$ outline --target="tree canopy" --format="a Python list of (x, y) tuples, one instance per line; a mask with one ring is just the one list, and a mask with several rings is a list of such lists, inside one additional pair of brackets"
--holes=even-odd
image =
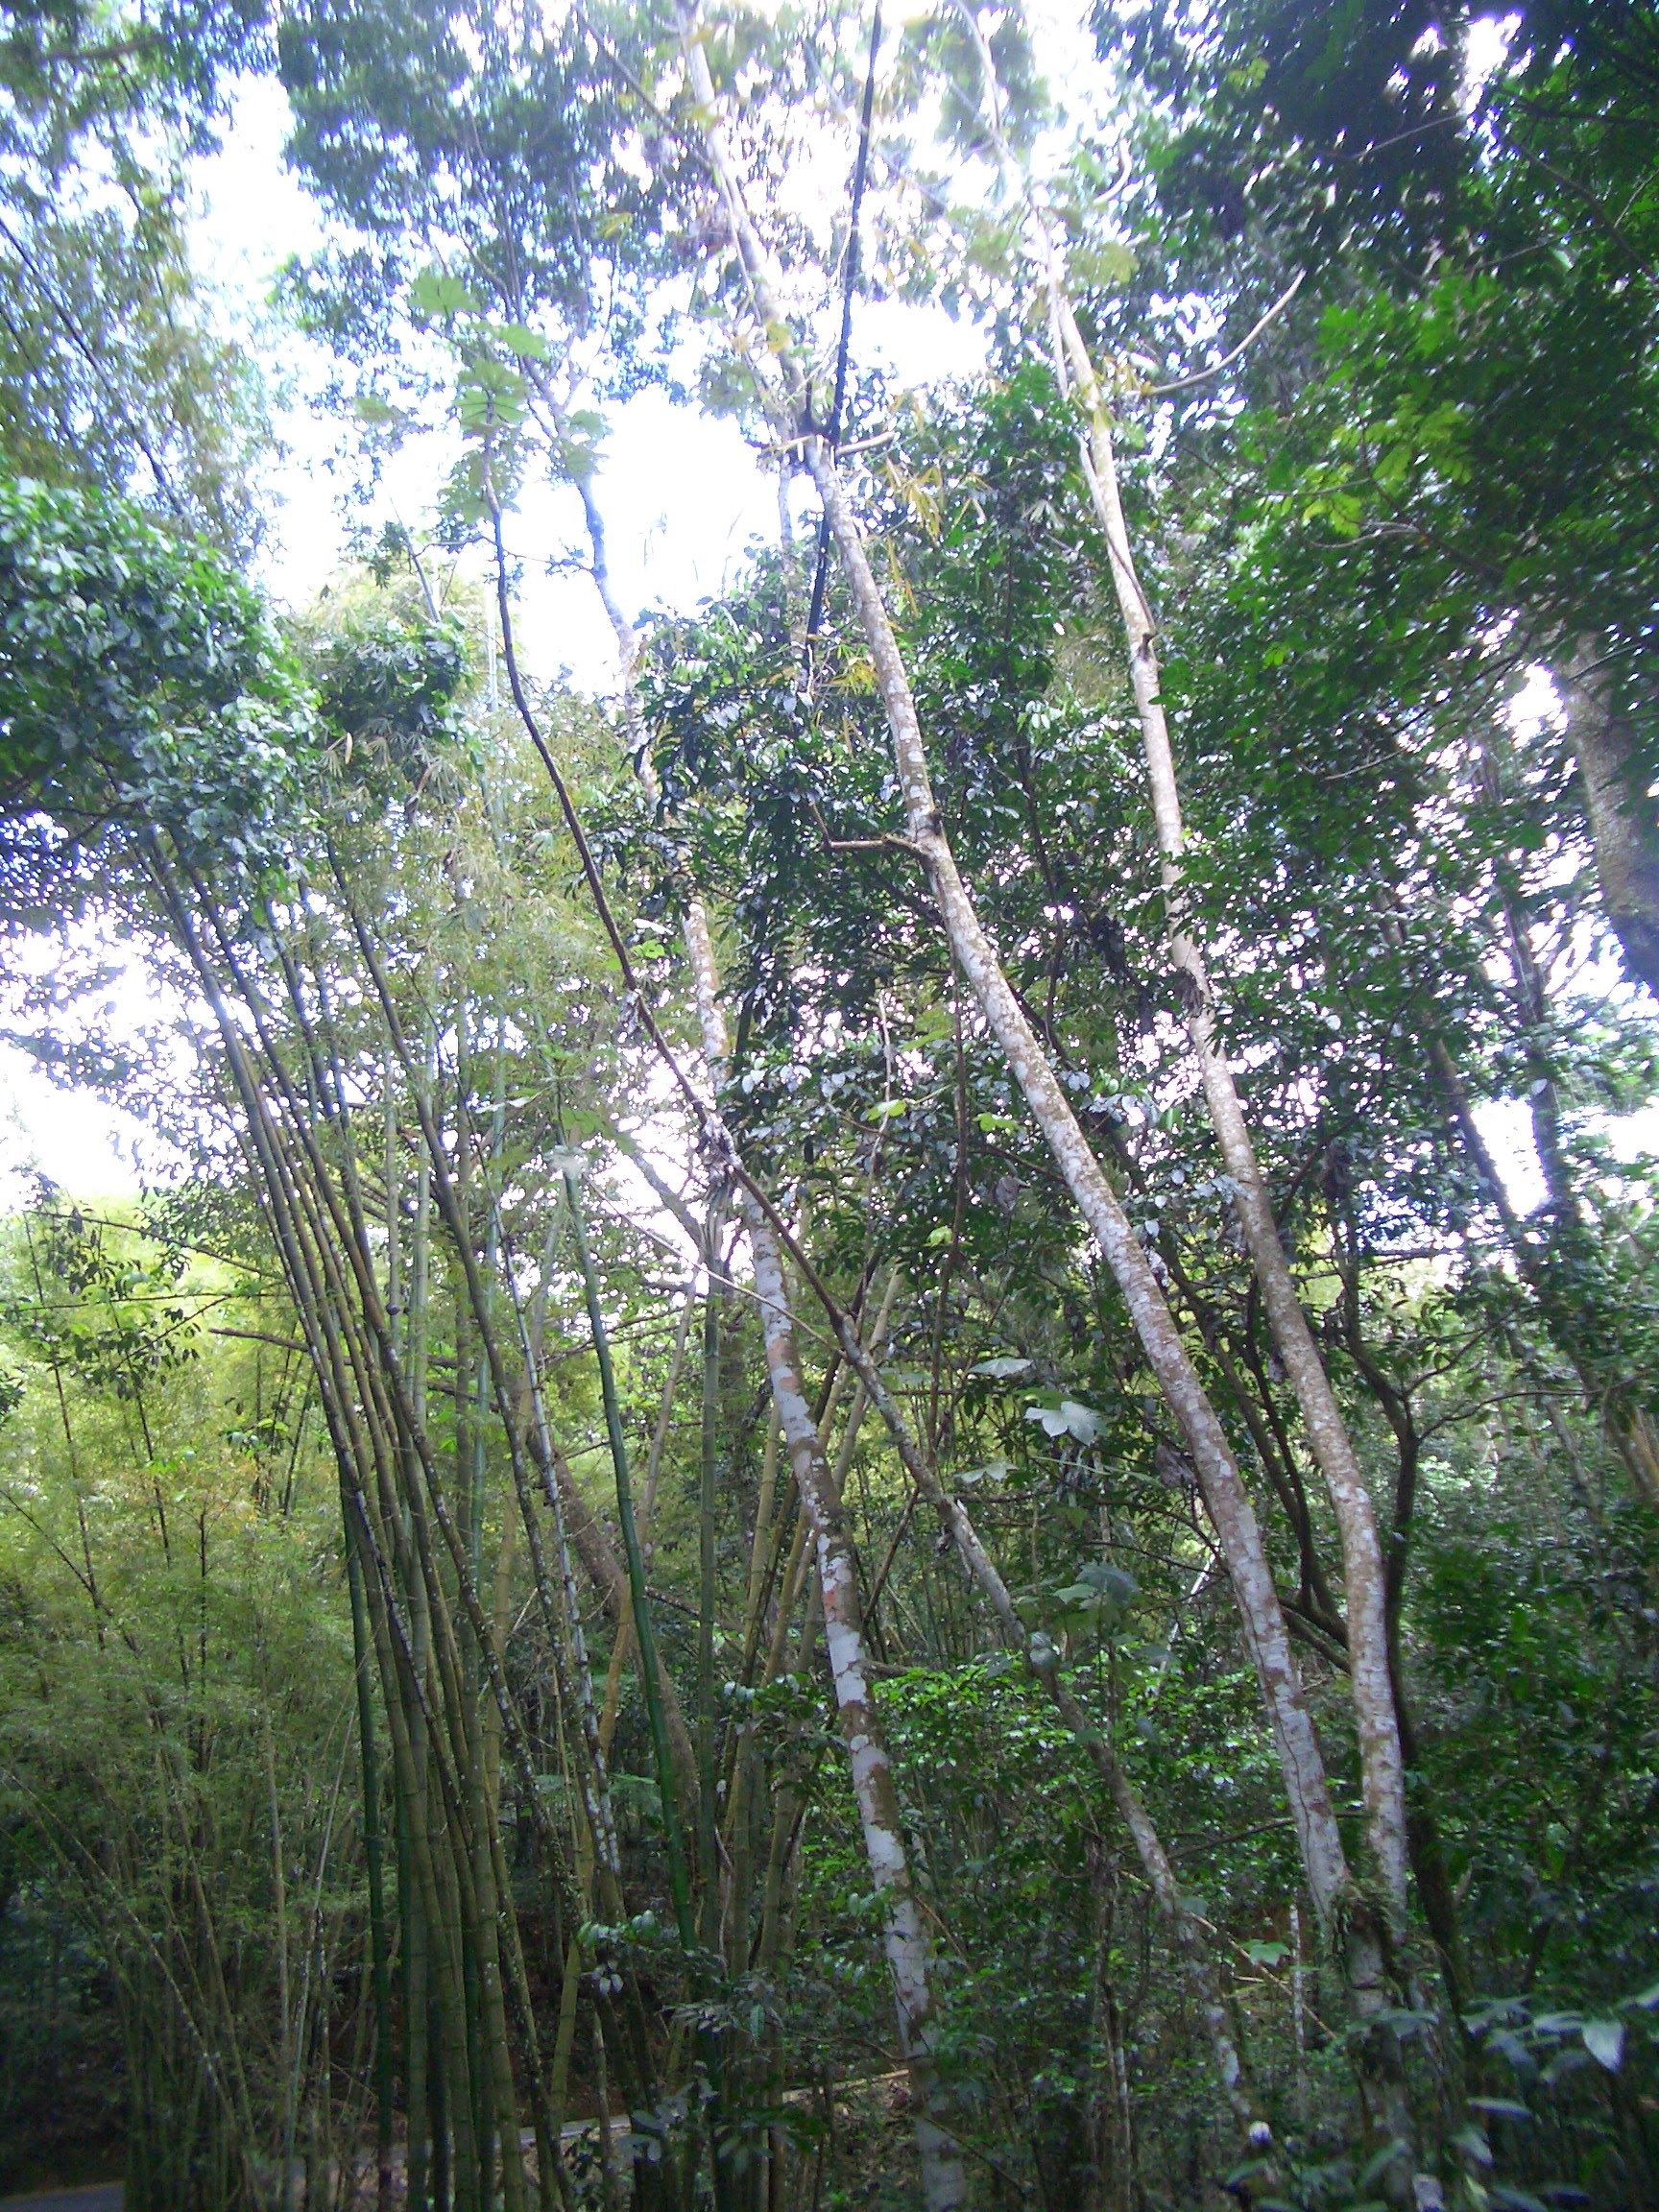
[[(35, 1179), (0, 1235), (0, 2183), (124, 2171), (132, 2212), (898, 2207), (1637, 2208), (1656, 2185), (1659, 1419), (1654, 1159), (1659, 918), (1653, 491), (1659, 39), (1645, 7), (1107, 3), (1074, 22), (959, 0), (894, 25), (840, 8), (341, 6), (10, 12), (0, 53), (0, 827), (12, 1038), (165, 1135), (178, 1167), (120, 1199)], [(356, 557), (286, 609), (259, 582), (266, 363), (189, 266), (187, 170), (226, 125), (239, 71), (277, 79), (323, 243), (284, 266), (273, 312), (325, 352)], [(613, 558), (614, 463), (641, 390), (737, 426), (780, 517), (698, 605), (637, 610)], [(539, 567), (583, 578), (614, 676), (585, 691), (537, 614)], [(121, 1035), (105, 959), (120, 945), (150, 978), (149, 1033)], [(388, 517), (378, 485), (430, 453), (421, 513)], [(964, 329), (982, 366), (930, 369)], [(924, 333), (902, 373), (880, 333)]]

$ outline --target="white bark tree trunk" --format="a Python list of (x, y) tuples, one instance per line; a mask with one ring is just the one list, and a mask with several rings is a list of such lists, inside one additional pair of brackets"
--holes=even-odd
[[(1105, 1782), (1163, 1915), (1208, 2034), (1219, 2085), (1247, 2143), (1260, 2151), (1271, 2133), (1250, 2094), (1205, 1934), (1186, 1904), (1152, 1817), (1105, 1737), (1052, 1669), (1031, 1669)], [(926, 1466), (898, 1408), (855, 1344), (861, 1396), (873, 1396), (913, 1475), (1014, 1647), (1029, 1662), (1029, 1636), (964, 1506), (944, 1491), (930, 1466)], [(657, 782), (645, 750), (635, 675), (638, 654), (637, 634), (615, 599), (609, 579), (603, 517), (589, 484), (580, 488), (591, 549), (590, 571), (617, 641), (626, 729), (641, 778), (652, 792)], [(789, 1313), (781, 1296), (783, 1277), (771, 1227), (752, 1194), (744, 1191), (741, 1211), (753, 1253), (757, 1224), (775, 1277), (778, 1300), (756, 1273), (766, 1327), (769, 1382), (774, 1374), (773, 1342), (778, 1339), (786, 1393), (796, 1406), (796, 1432), (817, 1435), (801, 1391), (792, 1345), (775, 1326), (775, 1315)], [(685, 936), (692, 968), (706, 1056), (713, 1049), (723, 1066), (728, 1046), (715, 962), (704, 906), (693, 898), (688, 908)], [(907, 2060), (918, 2034), (900, 1996), (901, 2034)], [(844, 1543), (837, 1548), (835, 1582), (856, 1599), (856, 1581), (842, 1581)], [(808, 1503), (823, 1584), (824, 1539)], [(906, 1925), (901, 1946), (911, 1982), (915, 1972), (908, 1962), (914, 1935)], [(841, 1670), (834, 1674), (845, 1726), (850, 1704), (840, 1696)], [(839, 1508), (839, 1487), (832, 1478), (829, 1493)], [(793, 1440), (785, 1438), (799, 1487)], [(824, 1583), (827, 1625), (830, 1619), (829, 1586)], [(835, 1636), (829, 1633), (831, 1660), (835, 1664)]]
[(1659, 827), (1636, 770), (1634, 732), (1615, 710), (1600, 639), (1585, 636), (1575, 644), (1562, 686), (1570, 738), (1576, 756), (1603, 902), (1630, 972), (1659, 997)]
[(1169, 950), (1184, 990), (1188, 1029), (1272, 1334), (1296, 1396), (1336, 1515), (1344, 1560), (1351, 1686), (1359, 1743), (1368, 1840), (1392, 1937), (1403, 1939), (1407, 1920), (1408, 1861), (1404, 1766), (1388, 1655), (1385, 1575), (1372, 1501), (1294, 1285), (1232, 1072), (1216, 1030), (1214, 999), (1202, 949), (1186, 926), (1182, 871), (1185, 838), (1173, 755), (1162, 701), (1155, 624), (1138, 576), (1121, 504), (1109, 411), (1074, 314), (1053, 233), (1002, 131), (996, 62), (976, 15), (959, 0), (961, 19), (978, 53), (985, 112), (1011, 194), (1023, 201), (1046, 300), (1057, 382), (1079, 402), (1088, 427), (1079, 441), (1083, 469), (1103, 533), (1125, 637), (1160, 852)]
[[(1155, 1824), (1111, 1745), (1053, 1669), (1031, 1669), (1105, 1781), (1169, 1932), (1208, 2035), (1219, 2084), (1246, 2142), (1259, 2151), (1270, 2138), (1270, 2130), (1251, 2098), (1205, 1933), (1187, 1906)], [(906, 1466), (942, 1522), (967, 1570), (992, 1605), (1006, 1638), (1029, 1661), (1029, 1637), (1002, 1579), (960, 1502), (945, 1492), (930, 1465), (926, 1462), (863, 1348), (854, 1341), (851, 1352), (860, 1379), (860, 1406), (868, 1396), (882, 1413)], [(634, 675), (638, 656), (637, 635), (613, 597), (607, 571), (603, 518), (589, 486), (582, 490), (592, 555), (590, 570), (616, 637), (622, 677), (625, 723), (641, 778), (653, 792), (656, 781), (647, 756)], [(706, 1056), (712, 1046), (724, 1064), (727, 1035), (706, 910), (694, 898), (688, 907), (685, 937), (693, 973)], [(752, 1195), (744, 1191), (743, 1216), (753, 1251), (757, 1219), (781, 1286), (782, 1275), (770, 1224)], [(797, 1404), (804, 1407), (791, 1347), (782, 1352)], [(769, 1320), (775, 1310), (757, 1275), (757, 1286)], [(832, 1479), (830, 1495), (839, 1500), (839, 1483)], [(848, 1440), (856, 1430), (856, 1405)], [(768, 1334), (769, 1380), (773, 1362)], [(888, 1286), (889, 1304), (898, 1279)]]
[[(1187, 1440), (1233, 1583), (1246, 1641), (1271, 1719), (1310, 1885), (1323, 1927), (1360, 1926), (1321, 1755), (1304, 1697), (1258, 1523), (1236, 1461), (1151, 1268), (982, 927), (956, 867), (936, 804), (907, 670), (830, 449), (816, 433), (800, 436), (801, 451), (824, 503), (888, 722), (906, 817), (907, 842), (926, 870), (953, 953), (1115, 1277), (1151, 1366)], [(705, 148), (725, 199), (765, 348), (775, 356), (784, 388), (783, 421), (798, 425), (805, 414), (806, 381), (780, 302), (774, 273), (746, 205), (720, 121), (717, 99), (693, 18), (683, 12), (686, 62)], [(1375, 2010), (1382, 2005), (1381, 1964), (1372, 1936), (1373, 1965), (1357, 1960), (1356, 1990), (1375, 1990)]]
[[(772, 1396), (801, 1501), (811, 1527), (822, 1593), (826, 1640), (872, 1880), (882, 1906), (885, 1950), (895, 1992), (901, 2048), (907, 2068), (925, 2206), (928, 2212), (953, 2212), (968, 2201), (960, 2154), (950, 2133), (935, 2057), (930, 1948), (912, 1886), (890, 1761), (872, 1697), (855, 1566), (838, 1491), (803, 1384), (779, 1243), (770, 1221), (752, 1190), (739, 1186), (739, 1208), (752, 1256)], [(729, 1048), (711, 941), (701, 901), (691, 900), (684, 931), (693, 972), (706, 1059), (717, 1093), (725, 1075)]]
[(1068, 372), (1088, 424), (1082, 446), (1085, 470), (1102, 529), (1124, 631), (1160, 851), (1169, 952), (1184, 988), (1187, 1028), (1200, 1068), (1205, 1094), (1268, 1321), (1335, 1512), (1343, 1555), (1351, 1692), (1356, 1714), (1369, 1845), (1395, 1938), (1404, 1938), (1407, 1914), (1408, 1855), (1404, 1765), (1388, 1659), (1384, 1567), (1373, 1503), (1292, 1277), (1233, 1074), (1216, 1028), (1214, 998), (1203, 951), (1187, 926), (1182, 874), (1185, 835), (1173, 754), (1163, 703), (1155, 626), (1136, 569), (1121, 504), (1109, 412), (1047, 239), (1046, 279), (1063, 350), (1055, 365), (1065, 389)]
[(1312, 1892), (1326, 1925), (1334, 1924), (1348, 1886), (1348, 1876), (1319, 1749), (1303, 1695), (1258, 1522), (1224, 1432), (1188, 1354), (1147, 1258), (981, 926), (956, 866), (937, 810), (907, 676), (859, 534), (829, 454), (812, 439), (806, 453), (850, 585), (890, 726), (912, 845), (926, 869), (953, 952), (1084, 1216), (1118, 1284), (1147, 1358), (1188, 1442), (1236, 1593), (1247, 1641), (1273, 1723)]
[(772, 265), (750, 216), (722, 126), (714, 88), (689, 0), (682, 0), (682, 40), (701, 136), (729, 212), (763, 349), (775, 357), (783, 389), (780, 426), (799, 443), (824, 507), (868, 651), (890, 732), (906, 817), (907, 842), (927, 874), (953, 953), (1118, 1285), (1153, 1373), (1186, 1437), (1235, 1592), (1245, 1639), (1271, 1719), (1291, 1812), (1320, 1924), (1340, 1959), (1356, 2013), (1364, 2030), (1357, 2053), (1357, 2074), (1372, 2129), (1408, 2145), (1411, 2132), (1394, 2036), (1381, 2019), (1387, 2007), (1382, 1931), (1350, 1877), (1319, 1746), (1306, 1703), (1259, 1525), (1233, 1454), (1142, 1249), (1006, 976), (956, 867), (937, 805), (907, 671), (831, 452), (810, 429), (806, 378), (781, 305)]
[[(893, 1983), (901, 2051), (907, 2070), (924, 2204), (927, 2212), (956, 2212), (967, 2203), (966, 2173), (949, 2127), (935, 2056), (931, 1952), (911, 1882), (891, 1766), (871, 1694), (854, 1559), (843, 1522), (840, 1496), (804, 1389), (781, 1258), (770, 1222), (749, 1190), (738, 1190), (739, 1208), (753, 1261), (771, 1393), (799, 1494), (812, 1532), (822, 1595), (827, 1646), (873, 1887), (881, 1903), (885, 1952)], [(637, 772), (654, 797), (657, 781), (646, 751), (637, 685), (638, 637), (610, 587), (603, 518), (589, 478), (579, 483), (589, 539), (591, 575), (617, 640), (625, 723)], [(729, 1046), (712, 944), (703, 904), (694, 894), (688, 902), (685, 932), (706, 1060), (716, 1096), (725, 1074)]]
[(933, 1509), (967, 1572), (991, 1605), (1006, 1642), (1018, 1651), (1104, 1780), (1177, 1949), (1177, 1956), (1209, 2035), (1218, 2082), (1247, 2143), (1260, 2152), (1271, 2139), (1271, 2129), (1251, 2098), (1205, 1933), (1183, 1898), (1156, 1826), (1104, 1732), (1065, 1683), (1050, 1656), (1046, 1664), (1032, 1649), (1032, 1641), (999, 1572), (980, 1539), (966, 1506), (944, 1485), (865, 1348), (838, 1310), (833, 1315), (839, 1340), (867, 1398), (876, 1406), (911, 1480)]

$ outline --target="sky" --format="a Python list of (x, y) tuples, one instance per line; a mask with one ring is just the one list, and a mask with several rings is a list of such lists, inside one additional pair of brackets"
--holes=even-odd
[[(257, 79), (243, 86), (219, 151), (199, 165), (192, 252), (234, 335), (280, 370), (274, 422), (282, 450), (270, 475), (274, 500), (259, 559), (260, 581), (282, 609), (301, 611), (349, 559), (354, 532), (373, 538), (388, 519), (418, 531), (450, 457), (421, 439), (393, 458), (375, 493), (363, 504), (345, 446), (350, 429), (316, 404), (329, 374), (325, 352), (273, 323), (270, 295), (282, 263), (318, 248), (325, 234), (316, 209), (282, 158), (289, 112), (279, 85)], [(777, 479), (762, 469), (735, 424), (649, 388), (613, 410), (598, 480), (615, 590), (629, 613), (689, 610), (725, 589), (754, 541), (777, 542)], [(33, 1169), (77, 1193), (112, 1198), (131, 1194), (170, 1158), (149, 1132), (89, 1093), (65, 1094), (18, 1050), (0, 1044), (0, 1206), (16, 1203)], [(544, 682), (562, 674), (601, 696), (615, 690), (614, 644), (586, 575), (546, 575), (547, 564), (581, 542), (581, 510), (569, 490), (541, 487), (511, 520), (510, 549), (523, 565), (514, 629), (524, 662)], [(984, 360), (979, 336), (943, 315), (894, 301), (860, 305), (857, 337), (860, 360), (884, 365), (902, 382), (974, 372)], [(139, 968), (128, 961), (112, 991), (110, 1022), (154, 1033), (169, 1014)], [(1083, 37), (1063, 6), (1049, 12), (1057, 56)]]
[[(614, 585), (625, 611), (636, 616), (660, 609), (687, 611), (733, 580), (752, 542), (777, 542), (777, 478), (763, 469), (736, 425), (651, 387), (613, 410), (598, 480)], [(262, 564), (265, 582), (279, 603), (300, 608), (347, 558), (352, 528), (374, 534), (388, 518), (418, 529), (430, 492), (454, 455), (430, 438), (417, 441), (390, 462), (384, 487), (366, 506), (358, 504), (341, 449), (345, 427), (306, 403), (326, 382), (327, 359), (288, 332), (280, 340), (292, 393), (276, 424), (288, 452), (275, 478), (280, 503), (270, 517)], [(199, 266), (254, 332), (281, 262), (323, 243), (317, 212), (281, 158), (288, 111), (280, 86), (265, 79), (247, 85), (222, 151), (203, 168), (195, 246)], [(586, 576), (541, 574), (548, 560), (582, 543), (582, 516), (573, 491), (533, 486), (512, 525), (510, 549), (524, 565), (516, 627), (526, 660), (547, 680), (564, 669), (581, 687), (604, 694), (614, 689), (614, 652)], [(863, 302), (857, 315), (859, 359), (887, 367), (902, 383), (974, 372), (984, 361), (980, 335), (942, 313), (896, 301)]]
[[(282, 367), (276, 425), (282, 449), (270, 477), (275, 497), (260, 561), (262, 582), (280, 607), (301, 610), (349, 558), (353, 529), (373, 536), (387, 519), (420, 530), (430, 492), (448, 462), (428, 438), (396, 455), (365, 506), (344, 449), (349, 429), (315, 404), (329, 373), (322, 350), (273, 325), (269, 299), (280, 264), (322, 244), (319, 215), (281, 156), (288, 115), (280, 86), (262, 79), (244, 86), (220, 150), (198, 167), (193, 252), (237, 335)], [(629, 613), (688, 610), (726, 588), (753, 542), (777, 541), (777, 488), (734, 425), (650, 388), (613, 411), (599, 477), (615, 590)], [(31, 1166), (83, 1194), (120, 1197), (167, 1162), (153, 1137), (89, 1094), (58, 1090), (18, 1051), (0, 1045), (0, 1203), (14, 1203)], [(614, 690), (613, 644), (586, 575), (545, 573), (549, 563), (580, 543), (581, 517), (573, 492), (543, 487), (512, 521), (511, 549), (523, 565), (516, 629), (524, 661), (543, 681), (565, 675), (600, 695)], [(900, 385), (974, 373), (984, 359), (978, 333), (935, 309), (860, 301), (855, 320), (855, 358), (885, 367)], [(1036, 0), (1031, 19), (1045, 74), (1075, 102), (1099, 89), (1083, 10), (1064, 0)], [(1529, 1209), (1544, 1192), (1522, 1105), (1482, 1108), (1482, 1118), (1519, 1206)], [(109, 1020), (115, 1029), (157, 1031), (170, 1011), (130, 959), (112, 986)], [(796, 190), (839, 190), (830, 175)]]
[[(654, 390), (618, 410), (601, 478), (618, 590), (631, 613), (658, 604), (680, 609), (717, 592), (751, 537), (777, 532), (776, 494), (757, 470), (735, 426), (671, 404)], [(342, 445), (348, 428), (307, 403), (325, 387), (328, 366), (322, 352), (287, 332), (282, 341), (291, 394), (276, 419), (286, 455), (273, 476), (280, 502), (268, 519), (263, 576), (277, 602), (298, 609), (348, 560), (351, 531), (394, 520), (419, 530), (431, 489), (453, 456), (420, 439), (391, 459), (383, 485), (366, 506), (358, 503)], [(222, 152), (203, 169), (195, 244), (199, 265), (254, 330), (281, 262), (323, 243), (316, 210), (281, 158), (288, 110), (279, 85), (263, 79), (246, 87)], [(548, 678), (564, 666), (582, 686), (603, 693), (614, 685), (613, 653), (585, 577), (540, 578), (546, 560), (574, 544), (581, 515), (572, 494), (538, 497), (515, 522), (513, 549), (526, 564), (527, 599), (519, 624), (526, 658)]]

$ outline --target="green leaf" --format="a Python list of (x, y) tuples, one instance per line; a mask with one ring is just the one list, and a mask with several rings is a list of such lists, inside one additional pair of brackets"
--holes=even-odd
[(1140, 1586), (1133, 1575), (1112, 1563), (1090, 1561), (1079, 1570), (1078, 1580), (1118, 1608), (1126, 1607), (1140, 1595)]
[(980, 1466), (960, 1470), (953, 1479), (957, 1486), (974, 1487), (985, 1479), (1001, 1480), (1007, 1477), (1008, 1467), (1006, 1460), (997, 1459)]
[(471, 296), (462, 281), (441, 267), (433, 266), (420, 272), (411, 283), (409, 298), (412, 311), (422, 320), (443, 320), (469, 310), (473, 305)]
[(358, 420), (373, 427), (387, 427), (408, 421), (406, 411), (397, 407), (374, 392), (364, 392), (355, 396), (351, 403), (352, 412)]
[(1358, 2178), (1358, 2188), (1362, 2192), (1368, 2189), (1398, 2160), (1408, 2155), (1408, 2145), (1397, 2139), (1383, 2146), (1365, 2166)]
[(1130, 281), (1136, 267), (1136, 253), (1127, 244), (1117, 240), (1104, 240), (1093, 245), (1074, 249), (1069, 258), (1070, 273), (1077, 284), (1092, 289), (1118, 289)]
[(478, 360), (469, 364), (456, 391), (456, 417), (464, 432), (474, 437), (494, 428), (513, 428), (522, 420), (527, 402), (523, 379), (517, 373), (491, 360)]
[(978, 217), (971, 219), (966, 240), (966, 257), (971, 266), (993, 277), (1006, 277), (1015, 265), (1019, 250), (1018, 229), (1013, 224)]
[(493, 337), (521, 358), (544, 361), (551, 359), (552, 349), (545, 338), (521, 324), (490, 325), (490, 332)]
[(1095, 1440), (1104, 1425), (1102, 1417), (1092, 1409), (1071, 1400), (1062, 1398), (1057, 1405), (1034, 1405), (1025, 1409), (1023, 1418), (1041, 1425), (1047, 1435), (1053, 1438), (1068, 1434), (1086, 1446)]
[(1453, 2140), (1475, 2163), (1489, 2169), (1494, 2161), (1490, 2144), (1484, 2132), (1473, 2124), (1466, 2124), (1454, 2134)]

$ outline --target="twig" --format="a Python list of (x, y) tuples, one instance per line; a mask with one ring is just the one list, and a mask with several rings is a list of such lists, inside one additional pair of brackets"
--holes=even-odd
[(1288, 305), (1302, 286), (1306, 276), (1306, 270), (1298, 273), (1284, 294), (1270, 306), (1242, 340), (1218, 361), (1209, 368), (1173, 381), (1148, 387), (1149, 396), (1160, 397), (1194, 387), (1220, 373), (1239, 358), (1255, 341)]

